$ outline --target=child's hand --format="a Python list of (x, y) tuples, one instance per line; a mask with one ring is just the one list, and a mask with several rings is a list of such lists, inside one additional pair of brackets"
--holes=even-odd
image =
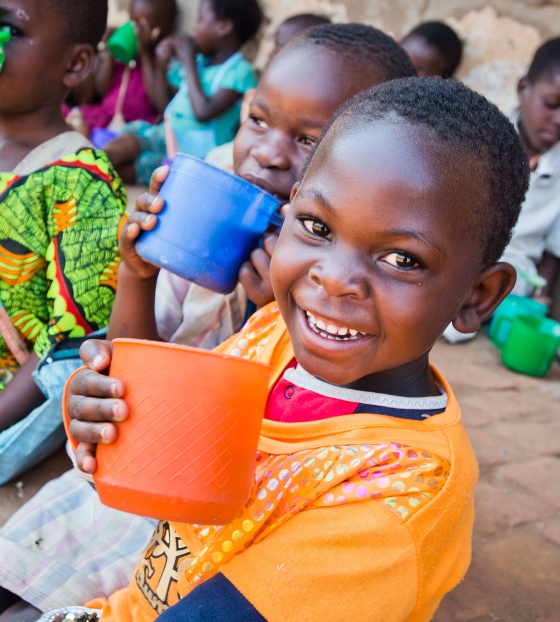
[(156, 45), (161, 34), (161, 28), (157, 27), (153, 28), (145, 17), (141, 17), (137, 23), (137, 33), (140, 51), (142, 53), (151, 52)]
[(197, 44), (194, 38), (189, 36), (183, 36), (179, 37), (176, 37), (174, 44), (175, 48), (175, 55), (183, 64), (187, 64), (195, 59), (198, 49)]
[(68, 391), (67, 410), (70, 421), (70, 433), (79, 444), (76, 450), (76, 460), (79, 468), (86, 473), (93, 473), (97, 467), (95, 456), (97, 444), (101, 443), (108, 444), (114, 443), (117, 437), (117, 429), (112, 423), (125, 420), (128, 415), (128, 408), (125, 402), (121, 399), (124, 395), (124, 386), (120, 381), (100, 373), (109, 369), (112, 355), (112, 347), (111, 342), (91, 339), (85, 342), (80, 349), (80, 356), (88, 369), (78, 372), (71, 380)]
[(135, 211), (129, 217), (123, 227), (119, 242), (119, 253), (124, 264), (133, 275), (140, 279), (146, 279), (153, 278), (159, 271), (158, 267), (144, 260), (137, 252), (135, 246), (141, 231), (148, 231), (154, 228), (157, 222), (157, 215), (164, 206), (164, 200), (157, 195), (169, 172), (169, 167), (163, 166), (155, 170), (151, 178), (148, 192), (144, 193), (137, 199)]
[(275, 300), (270, 278), (270, 263), (272, 254), (278, 240), (278, 234), (274, 233), (265, 234), (263, 248), (256, 248), (251, 254), (250, 261), (245, 262), (242, 266), (239, 273), (239, 280), (246, 291), (248, 298), (259, 308)]
[(164, 71), (166, 71), (171, 60), (175, 55), (175, 37), (166, 37), (157, 45), (155, 49), (155, 53), (156, 61), (159, 67)]

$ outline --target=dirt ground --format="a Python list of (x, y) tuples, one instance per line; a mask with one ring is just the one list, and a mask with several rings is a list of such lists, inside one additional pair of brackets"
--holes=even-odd
[[(485, 335), (479, 335), (473, 342), (452, 346), (438, 342), (433, 353), (433, 361), (449, 379), (462, 407), (464, 419), (480, 464), (480, 479), (476, 496), (476, 515), (472, 564), (463, 582), (445, 598), (434, 622), (560, 622), (560, 365), (556, 362), (546, 379), (536, 379), (514, 374), (500, 364), (499, 355)], [(62, 451), (19, 479), (24, 485), (18, 489), (14, 482), (0, 488), (0, 525), (43, 484), (71, 466)]]

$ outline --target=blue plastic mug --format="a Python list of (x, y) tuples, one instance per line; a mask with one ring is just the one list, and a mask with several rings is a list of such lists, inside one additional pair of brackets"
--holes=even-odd
[(153, 230), (143, 232), (136, 245), (137, 252), (146, 260), (208, 289), (221, 293), (231, 293), (237, 284), (240, 267), (249, 257), (270, 225), (282, 226), (282, 218), (276, 213), (280, 204), (279, 200), (251, 183), (189, 155), (178, 154), (174, 160), (169, 174), (159, 193), (166, 203), (158, 217), (158, 223)]

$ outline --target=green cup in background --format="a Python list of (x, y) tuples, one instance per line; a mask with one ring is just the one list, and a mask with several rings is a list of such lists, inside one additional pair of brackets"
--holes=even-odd
[(122, 63), (128, 63), (136, 58), (139, 50), (138, 45), (138, 39), (135, 26), (132, 21), (128, 21), (120, 27), (114, 31), (107, 41), (107, 47), (112, 56), (118, 61)]
[(5, 30), (0, 30), (0, 71), (2, 71), (5, 60), (4, 44), (11, 40), (11, 35), (9, 31)]
[(509, 368), (517, 372), (533, 376), (544, 376), (550, 369), (560, 346), (560, 323), (548, 318), (520, 315), (513, 319), (510, 331), (502, 350), (502, 362)]
[(530, 297), (510, 294), (502, 302), (498, 307), (492, 316), (488, 333), (491, 340), (498, 349), (502, 349), (507, 339), (514, 320), (518, 315), (541, 317), (546, 317), (548, 310), (547, 306)]

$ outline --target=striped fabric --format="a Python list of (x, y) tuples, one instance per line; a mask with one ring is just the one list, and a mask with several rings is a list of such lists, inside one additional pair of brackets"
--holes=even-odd
[(84, 603), (100, 595), (108, 596), (116, 590), (127, 586), (141, 551), (149, 541), (157, 521), (128, 514), (102, 506), (94, 489), (76, 470), (71, 470), (46, 485), (8, 521), (0, 531), (0, 585), (16, 594), (42, 611), (47, 611), (73, 603)]

